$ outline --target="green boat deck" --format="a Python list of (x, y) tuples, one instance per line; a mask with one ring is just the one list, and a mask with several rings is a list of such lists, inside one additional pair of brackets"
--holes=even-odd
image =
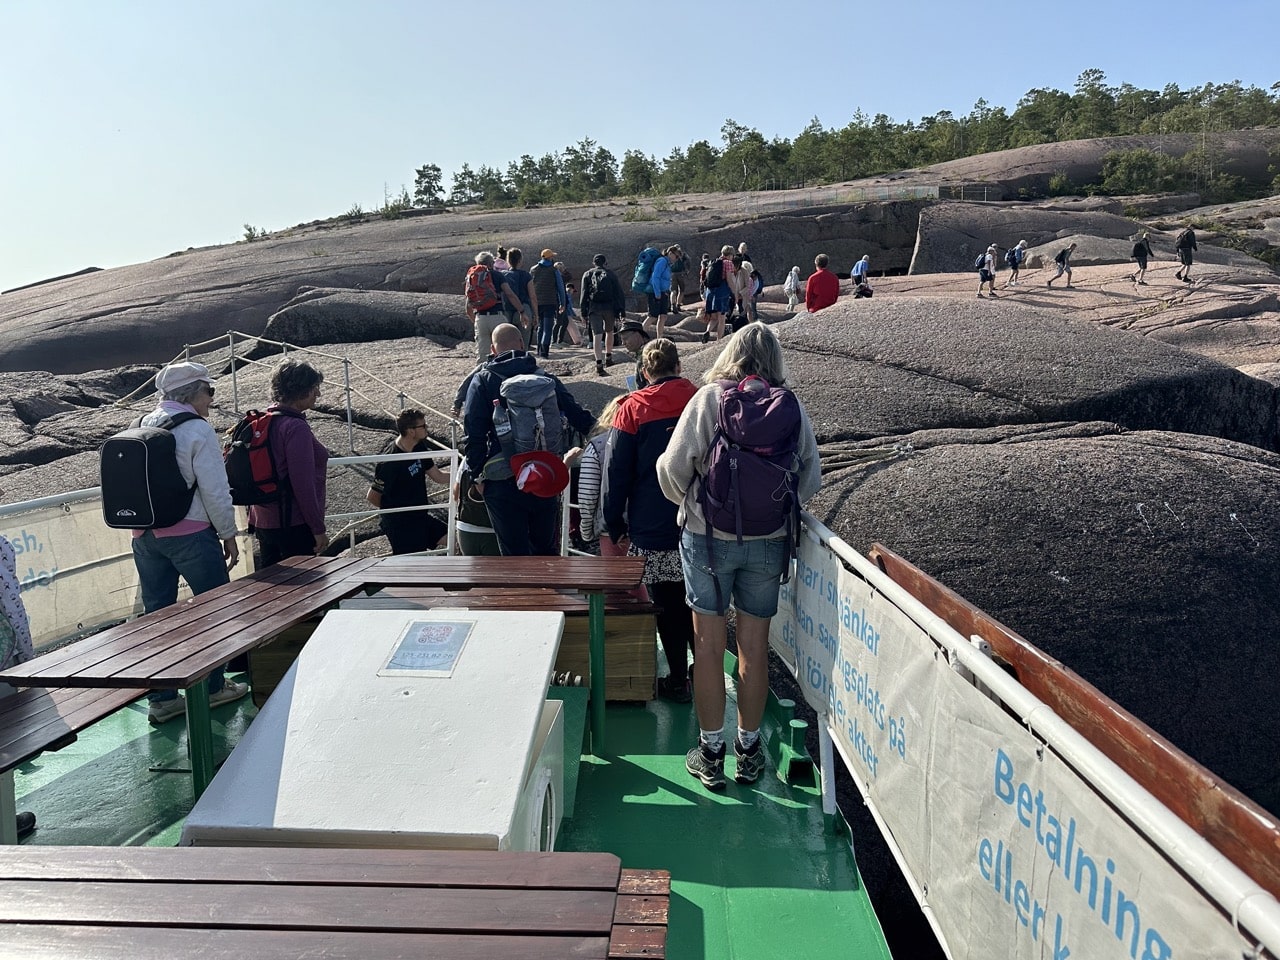
[[(697, 735), (693, 706), (659, 702), (609, 705), (607, 751), (603, 757), (584, 756), (576, 772), (577, 791), (574, 815), (562, 824), (557, 849), (612, 852), (629, 868), (670, 870), (672, 878), (668, 957), (737, 960), (791, 956), (810, 958), (889, 958), (889, 953), (854, 862), (845, 832), (835, 836), (824, 821), (817, 783), (786, 786), (768, 769), (756, 784), (742, 786), (730, 781), (726, 790), (713, 795), (684, 770), (684, 754)], [(179, 720), (154, 729), (147, 724), (145, 700), (120, 711), (81, 734), (77, 742), (57, 752), (43, 754), (16, 771), (19, 808), (37, 813), (38, 829), (25, 844), (120, 845), (175, 845), (191, 803), (190, 776), (157, 769), (186, 767), (186, 729)], [(213, 711), (215, 744), (221, 753), (235, 746), (256, 712), (248, 699)], [(568, 730), (580, 731), (585, 723), (585, 691), (565, 691)]]

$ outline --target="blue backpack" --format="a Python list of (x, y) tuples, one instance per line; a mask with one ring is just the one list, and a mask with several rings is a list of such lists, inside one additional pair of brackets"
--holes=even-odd
[(1017, 246), (1010, 248), (1005, 255), (1005, 262), (1011, 267), (1016, 267), (1020, 261), (1020, 250)]
[(984, 253), (979, 255), (974, 264), (974, 269), (980, 271), (985, 269), (986, 258), (986, 254)]
[(652, 247), (648, 247), (640, 252), (632, 282), (632, 292), (647, 294), (653, 294), (651, 279), (653, 267), (657, 260), (662, 255), (659, 250)]

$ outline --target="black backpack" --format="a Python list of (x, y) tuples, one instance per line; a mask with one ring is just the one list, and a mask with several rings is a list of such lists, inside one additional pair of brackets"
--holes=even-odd
[(1058, 264), (1065, 264), (1069, 252), (1067, 248), (1063, 248), (1054, 258), (1054, 262)]
[(1192, 239), (1193, 234), (1191, 228), (1184, 228), (1177, 236), (1175, 242), (1175, 249), (1187, 249), (1192, 247)]
[(590, 281), (592, 290), (590, 298), (590, 302), (598, 304), (613, 304), (615, 300), (614, 279), (612, 275), (603, 268), (596, 268), (591, 273)]
[(159, 426), (141, 426), (141, 418), (129, 428), (108, 438), (100, 447), (100, 484), (104, 521), (110, 527), (124, 529), (152, 529), (172, 526), (186, 517), (194, 498), (196, 486), (188, 486), (179, 469), (176, 457), (176, 443), (172, 430), (180, 424), (199, 417), (194, 413), (181, 413), (170, 417)]
[(723, 258), (718, 258), (712, 261), (707, 271), (705, 286), (709, 289), (717, 288), (724, 284), (724, 263)]

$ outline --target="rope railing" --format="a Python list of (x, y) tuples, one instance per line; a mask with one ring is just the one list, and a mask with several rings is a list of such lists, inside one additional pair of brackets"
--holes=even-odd
[[(227, 350), (232, 386), (232, 410), (238, 415), (242, 413), (239, 397), (238, 369), (242, 366), (272, 367), (275, 363), (237, 354), (237, 343), (242, 342), (251, 346), (261, 345), (279, 348), (284, 356), (291, 351), (341, 363), (343, 368), (343, 384), (344, 404), (348, 430), (348, 450), (355, 454), (353, 396), (381, 410), (392, 421), (408, 404), (444, 421), (450, 435), (449, 445), (429, 435), (428, 442), (443, 452), (456, 448), (460, 425), (450, 412), (444, 412), (417, 398), (346, 356), (239, 331), (229, 331), (225, 336), (186, 345), (169, 363), (189, 361), (193, 353), (209, 348), (222, 348)], [(352, 370), (393, 394), (399, 404), (399, 409), (393, 409), (351, 382)], [(154, 376), (133, 391), (115, 402), (113, 406), (130, 408), (137, 400), (154, 391)]]

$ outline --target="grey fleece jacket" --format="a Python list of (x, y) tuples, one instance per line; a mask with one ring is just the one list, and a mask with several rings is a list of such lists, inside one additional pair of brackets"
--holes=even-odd
[[(701, 387), (694, 395), (682, 413), (667, 448), (657, 461), (658, 480), (663, 493), (669, 500), (679, 505), (677, 522), (696, 534), (705, 535), (707, 527), (698, 500), (700, 478), (706, 456), (715, 433), (721, 392), (720, 384), (712, 383)], [(802, 424), (798, 453), (800, 460), (798, 479), (798, 495), (802, 506), (820, 489), (820, 461), (815, 437), (807, 412), (801, 403)], [(766, 539), (785, 535), (785, 526), (764, 537), (744, 537), (744, 539)], [(714, 537), (724, 539), (736, 539), (734, 534), (712, 529)]]

